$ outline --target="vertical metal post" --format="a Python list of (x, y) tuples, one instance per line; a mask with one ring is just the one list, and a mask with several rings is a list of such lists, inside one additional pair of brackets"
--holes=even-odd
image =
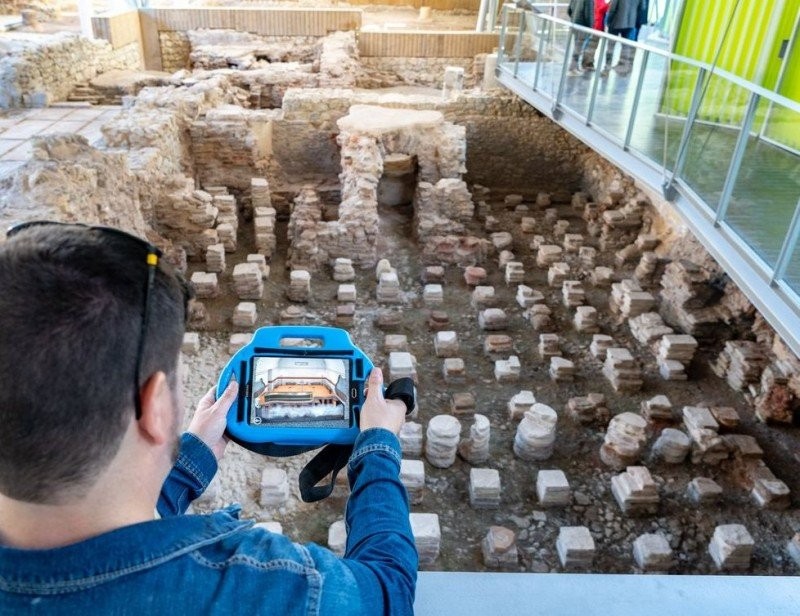
[(587, 112), (586, 122), (587, 126), (590, 125), (596, 101), (598, 88), (600, 80), (600, 67), (602, 64), (608, 42), (607, 37), (601, 37), (600, 45), (598, 50), (600, 61), (595, 63), (595, 70), (592, 81), (589, 105)]
[(517, 37), (515, 47), (515, 60), (513, 74), (516, 79), (518, 74), (518, 70), (522, 48), (522, 43), (525, 30), (526, 18), (526, 12), (524, 11), (520, 13), (520, 20), (517, 32)]
[(640, 67), (640, 71), (630, 113), (623, 149), (627, 151), (629, 147), (640, 100), (646, 70), (650, 52), (645, 49), (643, 53)]
[(564, 50), (564, 57), (558, 89), (552, 109), (552, 115), (554, 119), (559, 119), (563, 113), (560, 106), (566, 82), (567, 74), (571, 58), (571, 47), (574, 41), (574, 32), (571, 26), (569, 28), (567, 40)]
[(771, 285), (784, 278), (789, 263), (800, 238), (800, 199), (798, 202), (795, 211), (776, 263), (771, 282)]
[(504, 60), (505, 50), (505, 46), (507, 31), (507, 24), (509, 7), (504, 4), (502, 17), (500, 39), (498, 49), (497, 67), (501, 67)]
[(479, 8), (477, 20), (476, 25), (476, 32), (481, 32), (485, 31), (486, 16), (488, 0), (481, 0)]
[(719, 203), (717, 207), (714, 224), (718, 226), (721, 220), (723, 220), (727, 212), (733, 190), (735, 186), (754, 120), (756, 111), (760, 97), (755, 93), (751, 91), (742, 125), (732, 156), (728, 172), (725, 181)]
[(537, 51), (535, 70), (534, 75), (533, 90), (536, 91), (537, 89), (541, 65), (543, 61), (544, 53), (544, 46), (545, 38), (550, 34), (546, 34), (548, 27), (552, 27), (552, 22), (538, 19), (536, 15), (534, 15), (534, 20), (539, 21), (541, 25), (539, 45)]
[(493, 32), (496, 26), (497, 18), (497, 0), (489, 0), (489, 26), (488, 31)]
[(690, 134), (698, 113), (704, 91), (704, 84), (707, 72), (705, 68), (699, 68), (698, 74), (689, 110), (679, 146), (674, 169), (670, 178), (664, 183), (663, 188), (664, 195), (667, 200), (674, 200), (675, 194), (674, 181), (682, 172), (686, 159)]
[[(774, 92), (779, 93), (783, 82), (787, 67), (798, 38), (798, 30), (800, 30), (800, 12), (795, 19), (795, 23), (785, 53), (774, 88)], [(769, 123), (769, 119), (772, 113), (774, 102), (770, 99), (759, 134), (759, 138), (764, 138)]]

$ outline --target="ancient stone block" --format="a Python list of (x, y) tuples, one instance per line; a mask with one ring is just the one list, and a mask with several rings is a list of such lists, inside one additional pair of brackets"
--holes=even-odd
[(709, 553), (718, 569), (732, 571), (745, 571), (749, 569), (754, 542), (752, 537), (744, 526), (740, 524), (717, 525), (708, 549)]
[(459, 353), (460, 348), (457, 335), (455, 331), (450, 331), (446, 330), (437, 332), (434, 337), (434, 347), (436, 356), (444, 358), (447, 357), (456, 357)]
[(595, 553), (595, 543), (588, 528), (584, 526), (580, 526), (572, 527), (562, 526), (559, 530), (556, 547), (560, 562), (563, 568), (568, 569), (575, 569), (579, 568), (584, 569), (590, 567), (593, 561)]
[(689, 483), (687, 489), (687, 494), (689, 498), (694, 504), (699, 505), (713, 504), (719, 501), (722, 495), (723, 491), (722, 487), (717, 484), (714, 480), (704, 477), (695, 477)]
[(240, 263), (235, 266), (232, 273), (234, 290), (239, 299), (262, 299), (264, 287), (262, 273), (257, 264), (253, 263)]
[(508, 324), (508, 318), (504, 310), (497, 308), (487, 308), (479, 313), (479, 319), (478, 317), (479, 326), (485, 331), (495, 331), (507, 328)]
[(472, 464), (478, 464), (484, 462), (489, 459), (490, 453), (489, 449), (490, 429), (490, 423), (486, 416), (476, 413), (473, 417), (473, 423), (468, 437), (464, 439), (459, 443), (458, 452), (463, 459)]
[(423, 442), (423, 433), (421, 424), (411, 421), (406, 421), (401, 428), (399, 436), (402, 452), (404, 457), (416, 458), (422, 456)]
[(620, 508), (626, 515), (653, 514), (658, 510), (659, 499), (658, 490), (647, 468), (639, 466), (629, 466), (626, 472), (611, 478), (611, 491)]
[(235, 307), (232, 319), (233, 325), (237, 327), (251, 328), (255, 325), (257, 318), (257, 313), (256, 304), (252, 302), (241, 302)]
[(215, 273), (199, 272), (195, 272), (191, 278), (191, 282), (194, 288), (196, 297), (199, 299), (213, 298), (218, 296), (219, 290), (217, 275)]
[(504, 354), (513, 352), (513, 339), (509, 336), (502, 334), (493, 334), (485, 337), (484, 339), (483, 350), (485, 354), (490, 355), (501, 353)]
[(357, 294), (355, 284), (339, 284), (337, 291), (337, 298), (336, 298), (338, 302), (355, 302)]
[(518, 553), (515, 541), (516, 539), (514, 532), (507, 528), (499, 526), (491, 526), (487, 534), (484, 538), (481, 543), (484, 564), (489, 567), (493, 567), (516, 566), (518, 558)]
[(512, 355), (506, 360), (496, 360), (494, 374), (495, 378), (498, 383), (512, 383), (518, 381), (521, 373), (521, 366), (517, 356)]
[(501, 485), (499, 472), (495, 469), (481, 468), (470, 468), (469, 491), (470, 504), (473, 508), (480, 509), (491, 509), (499, 507), (501, 494)]
[(546, 507), (557, 507), (569, 505), (572, 499), (570, 486), (565, 474), (560, 470), (556, 469), (554, 470), (541, 470), (537, 473), (536, 486), (537, 497), (541, 506)]
[(281, 507), (288, 501), (290, 488), (286, 471), (274, 466), (267, 466), (262, 473), (261, 482), (260, 503), (262, 507)]
[(653, 446), (653, 454), (668, 464), (678, 464), (683, 462), (691, 449), (691, 442), (689, 437), (682, 431), (672, 428), (665, 428), (661, 433)]
[(429, 421), (426, 435), (425, 456), (432, 465), (438, 468), (447, 468), (454, 463), (460, 436), (461, 425), (458, 419), (450, 415), (436, 415)]
[(452, 357), (450, 358), (445, 358), (443, 364), (443, 377), (445, 382), (453, 384), (463, 383), (466, 379), (466, 371), (464, 361), (460, 358)]
[(668, 541), (662, 534), (658, 533), (640, 535), (633, 543), (633, 556), (639, 568), (645, 571), (653, 571), (666, 572), (673, 566), (673, 553)]
[(236, 333), (231, 335), (229, 339), (228, 350), (229, 354), (233, 355), (237, 351), (248, 344), (253, 336), (248, 333)]
[(456, 392), (451, 395), (450, 407), (451, 411), (454, 415), (470, 414), (475, 412), (475, 400), (474, 395), (470, 392)]
[(428, 305), (435, 305), (443, 303), (444, 299), (442, 285), (438, 284), (428, 284), (424, 286), (423, 295), (423, 301)]
[(200, 343), (199, 334), (195, 332), (186, 332), (183, 337), (181, 352), (188, 355), (194, 355), (198, 353), (200, 348)]
[(526, 412), (517, 429), (513, 446), (514, 452), (519, 458), (529, 461), (546, 460), (552, 455), (556, 434), (557, 414), (552, 408), (543, 404), (535, 403), (531, 410)]
[(401, 459), (400, 480), (403, 484), (408, 494), (411, 505), (417, 505), (422, 502), (425, 483), (425, 476), (424, 463), (420, 460)]
[(439, 556), (441, 540), (441, 533), (438, 515), (433, 513), (410, 513), (410, 520), (411, 528), (419, 558), (419, 565), (424, 566), (432, 564)]
[(616, 470), (620, 470), (635, 463), (640, 459), (647, 439), (646, 432), (647, 423), (642, 416), (629, 412), (623, 412), (613, 417), (609, 423), (600, 452), (601, 460), (610, 467)]
[(417, 381), (416, 360), (413, 355), (407, 352), (390, 352), (388, 364), (389, 368), (389, 382), (404, 377), (410, 377)]
[(533, 406), (536, 402), (533, 392), (529, 390), (522, 390), (511, 398), (508, 404), (509, 418), (512, 420), (522, 419), (526, 412), (532, 409)]
[(337, 520), (330, 525), (328, 532), (328, 538), (327, 542), (330, 550), (340, 557), (343, 557), (346, 550), (347, 534), (346, 525), (344, 520)]

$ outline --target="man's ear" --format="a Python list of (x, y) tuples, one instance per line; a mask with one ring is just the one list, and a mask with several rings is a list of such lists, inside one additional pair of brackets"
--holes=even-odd
[(139, 430), (149, 440), (159, 445), (169, 441), (174, 438), (174, 414), (173, 401), (165, 372), (160, 371), (155, 373), (145, 382), (140, 391), (142, 415), (138, 422)]

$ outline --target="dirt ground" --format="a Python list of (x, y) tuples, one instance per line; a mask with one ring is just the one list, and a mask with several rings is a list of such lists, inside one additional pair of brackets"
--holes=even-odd
[[(555, 318), (553, 331), (561, 335), (563, 356), (577, 363), (575, 383), (554, 385), (537, 350), (538, 337), (514, 300), (516, 285), (506, 286), (495, 260), (487, 265), (489, 279), (510, 319), (507, 332), (523, 365), (520, 383), (498, 385), (493, 376), (493, 359), (483, 355), (484, 333), (478, 327), (477, 310), (470, 306), (470, 290), (459, 267), (448, 267), (444, 288), (445, 304), (435, 307), (450, 314), (450, 329), (457, 332), (468, 375), (465, 385), (446, 385), (441, 373), (443, 360), (434, 356), (433, 333), (427, 326), (428, 309), (422, 302), (420, 251), (412, 236), (411, 208), (382, 208), (379, 256), (389, 259), (398, 272), (405, 295), (400, 328), (385, 332), (376, 327), (375, 275), (372, 270), (356, 272), (358, 299), (352, 338), (379, 365), (387, 365), (382, 343), (385, 333), (407, 334), (410, 350), (419, 363), (419, 422), (425, 426), (434, 415), (450, 412), (450, 394), (459, 391), (473, 392), (477, 410), (491, 421), (491, 460), (482, 466), (500, 470), (503, 500), (497, 510), (474, 510), (468, 503), (469, 464), (459, 457), (450, 469), (437, 469), (426, 463), (426, 486), (423, 501), (411, 510), (438, 513), (442, 531), (441, 555), (430, 570), (484, 570), (479, 546), (490, 525), (504, 525), (518, 533), (519, 571), (559, 571), (555, 542), (561, 525), (587, 525), (597, 543), (596, 572), (635, 572), (631, 543), (641, 533), (662, 531), (673, 545), (677, 573), (714, 573), (706, 548), (717, 524), (744, 523), (756, 541), (751, 573), (765, 575), (795, 573), (797, 568), (785, 552), (785, 543), (800, 527), (796, 497), (789, 512), (760, 511), (733, 477), (731, 461), (717, 466), (669, 465), (644, 459), (660, 489), (661, 503), (658, 515), (631, 519), (622, 515), (609, 489), (613, 472), (598, 459), (605, 429), (574, 424), (563, 410), (568, 398), (596, 391), (605, 394), (611, 414), (639, 410), (641, 401), (663, 393), (670, 398), (677, 417), (682, 406), (705, 404), (735, 407), (743, 417), (741, 432), (754, 435), (766, 451), (765, 462), (798, 494), (800, 479), (796, 474), (797, 430), (768, 427), (754, 421), (749, 403), (709, 370), (707, 361), (716, 357), (724, 342), (700, 350), (693, 363), (688, 382), (665, 382), (659, 377), (654, 355), (632, 338), (626, 325), (618, 326), (608, 309), (608, 290), (590, 290), (587, 301), (599, 310), (601, 333), (613, 335), (617, 343), (630, 349), (643, 367), (645, 384), (640, 394), (617, 395), (601, 373), (602, 364), (588, 353), (592, 335), (574, 332), (570, 311), (562, 305), (560, 289), (547, 288), (546, 269), (538, 268), (528, 248), (530, 237), (520, 233), (515, 214), (496, 203), (492, 212), (514, 236), (514, 252), (526, 267), (526, 284), (543, 292)], [(347, 493), (343, 486), (324, 502), (310, 506), (297, 500), (297, 476), (306, 458), (275, 460), (257, 456), (232, 445), (223, 466), (216, 495), (197, 506), (200, 511), (238, 500), (245, 516), (261, 521), (278, 520), (293, 540), (326, 543), (328, 526), (342, 517)], [(533, 390), (537, 400), (553, 407), (559, 414), (555, 452), (549, 460), (538, 464), (518, 460), (511, 451), (517, 422), (509, 419), (506, 402), (521, 389)], [(201, 355), (186, 358), (190, 397), (196, 401), (227, 360), (226, 343), (231, 328), (227, 321), (236, 303), (230, 286), (222, 299), (206, 302), (214, 318), (213, 333), (203, 334)], [(281, 257), (286, 248), (282, 224), (278, 229), (279, 245), (264, 300), (259, 302), (259, 325), (276, 324), (279, 312), (289, 304), (284, 294), (288, 276)], [(262, 509), (258, 503), (259, 474), (268, 463), (286, 467), (295, 497), (280, 511)], [(566, 473), (573, 491), (573, 504), (565, 508), (541, 509), (535, 493), (535, 480), (538, 469), (561, 469)], [(306, 305), (308, 324), (333, 324), (337, 284), (326, 270), (312, 276), (313, 299)], [(687, 483), (695, 476), (711, 477), (725, 489), (719, 505), (697, 508), (686, 498)], [(558, 214), (571, 220), (570, 232), (585, 232), (585, 222), (565, 203)], [(236, 256), (228, 255), (229, 271), (250, 250), (246, 234)], [(469, 433), (470, 416), (461, 416), (463, 437)], [(620, 278), (632, 275), (633, 265), (616, 273)], [(475, 220), (474, 232), (481, 233), (482, 220)], [(614, 265), (599, 254), (598, 265)], [(229, 276), (223, 276), (223, 285), (230, 285)]]

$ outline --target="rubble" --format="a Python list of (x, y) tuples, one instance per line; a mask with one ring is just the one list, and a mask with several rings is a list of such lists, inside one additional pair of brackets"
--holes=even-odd
[(344, 556), (346, 550), (347, 534), (347, 528), (344, 520), (337, 520), (329, 526), (327, 544), (330, 550), (340, 557)]
[(722, 488), (712, 479), (704, 477), (695, 477), (689, 483), (687, 490), (687, 495), (692, 502), (697, 505), (706, 505), (715, 503), (719, 501), (723, 492)]
[(536, 402), (533, 392), (529, 390), (522, 390), (511, 398), (508, 404), (509, 418), (512, 420), (522, 419), (526, 412), (530, 411)]

